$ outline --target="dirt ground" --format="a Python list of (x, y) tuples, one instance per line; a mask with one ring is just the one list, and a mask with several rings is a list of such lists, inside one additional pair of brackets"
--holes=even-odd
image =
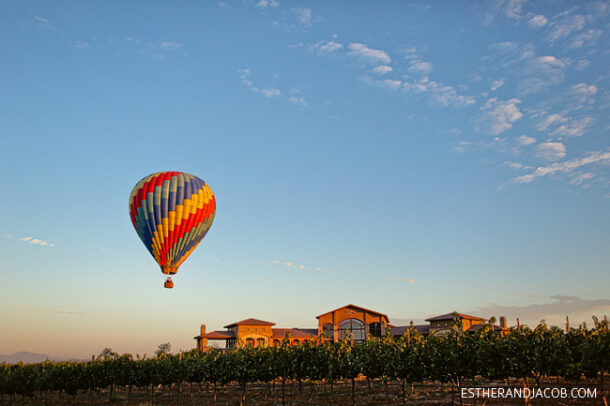
[[(16, 396), (13, 400), (5, 395), (0, 401), (0, 406), (35, 405), (57, 406), (62, 405), (83, 405), (148, 406), (152, 405), (163, 406), (240, 406), (241, 390), (238, 384), (217, 386), (215, 401), (212, 386), (183, 384), (180, 388), (156, 387), (153, 400), (151, 388), (143, 389), (133, 388), (130, 394), (126, 388), (114, 390), (111, 401), (109, 390), (91, 393), (79, 392), (76, 397), (63, 394), (60, 398), (58, 393), (37, 393), (33, 399)], [(407, 386), (405, 404), (412, 405), (546, 405), (602, 405), (607, 406), (610, 399), (610, 379), (605, 379), (603, 389), (599, 381), (583, 380), (578, 383), (558, 381), (551, 378), (541, 384), (541, 387), (560, 388), (565, 387), (568, 392), (575, 387), (595, 389), (597, 397), (593, 399), (534, 399), (527, 402), (523, 399), (460, 399), (460, 393), (449, 385), (434, 383), (415, 384), (412, 394)], [(327, 406), (352, 405), (351, 382), (345, 382), (328, 385), (317, 383), (303, 382), (300, 389), (297, 382), (289, 382), (285, 388), (285, 405), (296, 406)], [(360, 380), (355, 383), (354, 394), (355, 406), (376, 406), (403, 405), (402, 387), (399, 382), (382, 383), (377, 381), (369, 384), (366, 380)], [(247, 385), (244, 405), (254, 406), (265, 405), (282, 405), (282, 389), (281, 382), (275, 382), (275, 388), (272, 384), (260, 383)], [(464, 387), (507, 387), (506, 383), (482, 381), (476, 382), (465, 382)], [(510, 382), (510, 387), (523, 387), (516, 382)]]

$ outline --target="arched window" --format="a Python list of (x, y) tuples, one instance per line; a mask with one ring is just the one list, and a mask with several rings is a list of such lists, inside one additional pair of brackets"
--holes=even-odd
[(298, 345), (300, 342), (301, 341), (297, 339), (293, 339), (290, 344), (291, 346), (294, 345)]
[(334, 328), (333, 324), (329, 323), (323, 325), (323, 333), (326, 339), (332, 342), (334, 341)]
[(364, 323), (359, 320), (355, 319), (347, 319), (342, 322), (339, 326), (339, 339), (342, 340), (344, 339), (346, 332), (348, 332), (355, 343), (364, 342), (365, 338), (365, 334)]
[(263, 338), (258, 338), (256, 341), (256, 346), (259, 346), (264, 347), (265, 345), (265, 339)]
[(376, 337), (381, 337), (382, 335), (382, 328), (381, 323), (377, 322), (374, 322), (369, 324), (369, 332), (371, 336)]
[(245, 342), (246, 346), (254, 346), (255, 342), (253, 338), (246, 338)]
[(279, 339), (274, 339), (273, 342), (273, 346), (279, 346), (281, 342)]

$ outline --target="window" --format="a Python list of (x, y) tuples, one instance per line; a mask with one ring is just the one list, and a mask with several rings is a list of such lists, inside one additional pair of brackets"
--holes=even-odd
[(355, 343), (364, 342), (365, 338), (364, 323), (359, 320), (355, 319), (347, 319), (342, 322), (339, 326), (339, 339), (343, 340), (348, 331)]
[(265, 339), (261, 338), (258, 338), (256, 341), (256, 346), (259, 346), (264, 347), (265, 345)]
[(333, 324), (329, 323), (323, 325), (323, 333), (326, 339), (332, 341), (330, 342), (334, 341), (334, 328)]
[(377, 322), (374, 322), (369, 324), (369, 332), (371, 336), (376, 337), (381, 337), (382, 335), (382, 328), (381, 323)]
[(279, 339), (274, 339), (273, 342), (273, 346), (279, 346), (281, 342), (280, 341)]
[(246, 338), (245, 342), (246, 346), (254, 346), (255, 342), (253, 338)]

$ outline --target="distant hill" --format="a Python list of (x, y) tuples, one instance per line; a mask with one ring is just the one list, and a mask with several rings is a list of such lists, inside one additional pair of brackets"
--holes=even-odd
[(35, 353), (22, 351), (9, 355), (4, 355), (0, 354), (0, 363), (4, 362), (9, 363), (16, 363), (20, 362), (27, 363), (37, 363), (42, 362), (47, 360), (54, 361), (66, 361), (70, 360), (81, 361), (84, 359), (71, 358), (65, 357), (58, 357), (50, 356), (46, 354)]

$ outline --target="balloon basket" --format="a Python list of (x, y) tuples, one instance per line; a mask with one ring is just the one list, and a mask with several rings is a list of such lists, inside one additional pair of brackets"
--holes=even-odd
[(172, 277), (167, 277), (166, 281), (165, 279), (164, 287), (169, 289), (173, 288), (174, 284), (172, 279), (170, 278)]

